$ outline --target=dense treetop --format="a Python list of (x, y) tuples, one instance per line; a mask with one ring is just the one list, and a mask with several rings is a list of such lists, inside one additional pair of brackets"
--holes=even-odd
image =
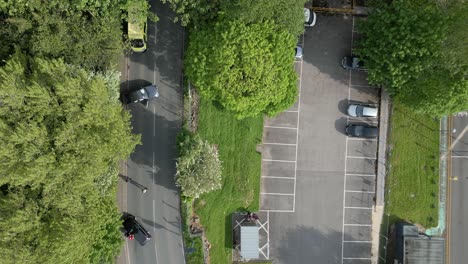
[(380, 3), (369, 16), (367, 20), (360, 25), (359, 30), (363, 36), (359, 44), (358, 52), (363, 58), (369, 70), (369, 82), (378, 85), (382, 85), (393, 95), (400, 97), (402, 102), (417, 111), (435, 115), (447, 114), (468, 109), (468, 83), (466, 79), (468, 71), (468, 37), (465, 29), (468, 18), (468, 5), (463, 1), (452, 1), (443, 6), (437, 4), (433, 1), (415, 1), (395, 0), (390, 4)]
[(235, 112), (237, 117), (241, 118), (258, 115), (260, 113), (275, 114), (289, 107), (296, 100), (297, 90), (297, 76), (293, 67), (295, 37), (284, 30), (278, 29), (272, 21), (267, 21), (260, 23), (246, 24), (239, 20), (229, 21), (230, 22), (217, 23), (212, 26), (197, 30), (192, 32), (185, 62), (187, 75), (203, 96), (217, 101), (227, 109)]
[(3, 263), (84, 263), (109, 261), (119, 249), (122, 239), (118, 230), (121, 224), (115, 202), (115, 189), (118, 161), (127, 158), (139, 140), (130, 133), (129, 114), (123, 110), (113, 94), (116, 89), (105, 75), (91, 74), (77, 67), (65, 63), (61, 60), (32, 59), (18, 53), (0, 69), (0, 157), (0, 251)]

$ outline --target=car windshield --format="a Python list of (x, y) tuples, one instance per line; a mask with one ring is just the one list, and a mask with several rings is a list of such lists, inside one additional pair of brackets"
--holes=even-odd
[(131, 40), (131, 46), (136, 48), (140, 48), (144, 47), (144, 41), (141, 39), (134, 39), (136, 40)]
[(363, 116), (364, 108), (364, 107), (359, 105), (357, 106), (356, 107), (356, 115), (359, 116)]

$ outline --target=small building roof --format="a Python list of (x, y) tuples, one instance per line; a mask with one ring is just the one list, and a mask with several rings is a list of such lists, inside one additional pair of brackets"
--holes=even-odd
[(424, 234), (420, 233), (417, 226), (412, 225), (405, 223), (397, 223), (397, 256), (399, 264), (445, 264), (445, 241), (443, 238), (435, 237), (431, 237)]
[(259, 233), (258, 228), (256, 225), (252, 226), (241, 225), (240, 230), (240, 242), (241, 254), (243, 258), (248, 259), (254, 259), (259, 258)]

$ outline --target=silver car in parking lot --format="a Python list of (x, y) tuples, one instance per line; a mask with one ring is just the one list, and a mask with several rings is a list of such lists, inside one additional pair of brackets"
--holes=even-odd
[(374, 106), (363, 104), (350, 103), (348, 106), (347, 112), (349, 116), (356, 117), (377, 117), (378, 113), (378, 109)]

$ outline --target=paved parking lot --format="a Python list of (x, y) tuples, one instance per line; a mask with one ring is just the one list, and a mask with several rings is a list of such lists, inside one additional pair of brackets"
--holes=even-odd
[(341, 68), (340, 64), (342, 56), (351, 54), (355, 36), (353, 18), (348, 16), (323, 16), (319, 15), (316, 26), (306, 30), (303, 40), (304, 58), (295, 64), (299, 77), (300, 93), (296, 105), (274, 118), (267, 118), (264, 125), (260, 210), (269, 213), (269, 247), (270, 257), (276, 263), (347, 263), (371, 264), (371, 218), (374, 201), (376, 165), (377, 140), (368, 140), (349, 138), (344, 134), (345, 127), (351, 123), (365, 123), (377, 125), (378, 119), (349, 118), (346, 114), (346, 108), (349, 102), (363, 102), (378, 105), (379, 90), (367, 84), (365, 72), (350, 72)]

